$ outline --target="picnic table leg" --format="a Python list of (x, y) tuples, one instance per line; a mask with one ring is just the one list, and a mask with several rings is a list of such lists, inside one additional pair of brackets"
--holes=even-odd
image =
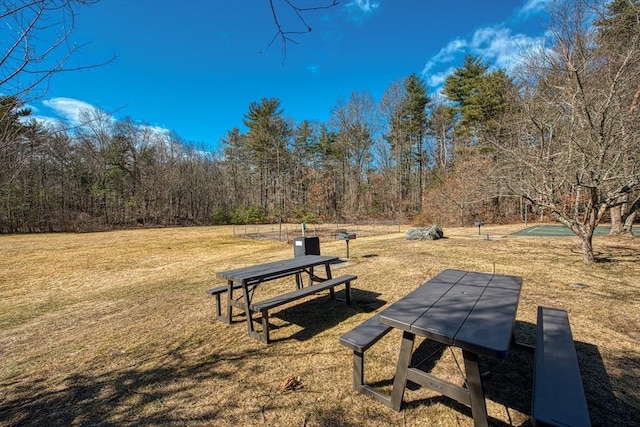
[(328, 263), (325, 263), (325, 270), (327, 278), (327, 280), (333, 279), (332, 278), (331, 270), (330, 265), (330, 263), (326, 262)]
[[(250, 306), (250, 298), (247, 284), (243, 284), (242, 288), (243, 296), (244, 301), (242, 305), (245, 312), (246, 318), (247, 323), (248, 333), (250, 337), (256, 338), (262, 341), (267, 342), (268, 338), (268, 330), (263, 330), (262, 333), (256, 332), (253, 323), (252, 309), (251, 311)], [(264, 317), (262, 320), (263, 324), (265, 322)]]
[(472, 415), (474, 420), (474, 425), (477, 427), (489, 425), (488, 424), (486, 405), (482, 384), (478, 360), (478, 355), (469, 351), (463, 350), (463, 355), (467, 377), (466, 381), (470, 395)]
[(232, 311), (233, 289), (233, 281), (228, 279), (227, 301), (226, 314), (226, 318), (225, 316), (224, 320), (227, 324), (231, 324), (232, 322)]
[(312, 286), (314, 281), (314, 268), (312, 265), (309, 269), (309, 286)]
[(411, 361), (413, 346), (415, 338), (415, 334), (404, 331), (401, 344), (398, 361), (396, 372), (394, 379), (390, 402), (390, 407), (396, 411), (400, 411), (406, 386), (408, 368)]
[[(332, 278), (332, 276), (331, 272), (330, 263), (326, 262), (328, 263), (325, 263), (325, 269), (327, 280), (333, 279)], [(334, 289), (333, 287), (329, 289), (330, 293), (330, 297), (335, 300), (335, 296)]]

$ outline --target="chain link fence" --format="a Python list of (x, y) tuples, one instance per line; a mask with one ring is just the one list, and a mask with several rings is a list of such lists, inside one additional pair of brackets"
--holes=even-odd
[(233, 225), (233, 236), (248, 238), (270, 240), (291, 243), (294, 238), (303, 236), (312, 237), (318, 237), (322, 240), (335, 240), (337, 232), (344, 232), (355, 233), (359, 237), (363, 237), (384, 234), (397, 233), (401, 231), (401, 226), (400, 222), (391, 221), (387, 222), (365, 222), (343, 223), (303, 224), (267, 224)]

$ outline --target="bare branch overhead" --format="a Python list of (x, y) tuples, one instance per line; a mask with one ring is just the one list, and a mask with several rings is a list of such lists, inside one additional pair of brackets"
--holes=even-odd
[(267, 50), (279, 39), (281, 42), (282, 57), (284, 62), (286, 58), (286, 51), (287, 43), (298, 43), (292, 36), (306, 34), (311, 32), (312, 28), (307, 22), (305, 17), (308, 12), (329, 9), (338, 5), (338, 0), (326, 0), (315, 6), (300, 7), (293, 0), (284, 0), (284, 2), (290, 10), (295, 16), (298, 22), (290, 25), (293, 26), (301, 24), (303, 29), (296, 30), (282, 24), (280, 14), (275, 5), (273, 0), (269, 0), (271, 10), (274, 23), (277, 29), (275, 34), (267, 46), (265, 50)]

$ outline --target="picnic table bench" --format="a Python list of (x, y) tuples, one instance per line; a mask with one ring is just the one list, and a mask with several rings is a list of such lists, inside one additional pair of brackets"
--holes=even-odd
[(580, 370), (567, 312), (563, 310), (545, 307), (538, 307), (532, 407), (532, 420), (535, 426), (571, 426), (582, 427), (591, 425)]
[(388, 398), (370, 387), (365, 387), (364, 366), (364, 353), (368, 349), (393, 329), (391, 326), (381, 323), (377, 313), (340, 337), (340, 343), (345, 346), (353, 350), (353, 385), (354, 389), (364, 394), (369, 395), (386, 404)]
[[(223, 285), (215, 288), (209, 289), (206, 292), (210, 295), (214, 296), (216, 300), (215, 307), (215, 311), (217, 319), (224, 322), (227, 322), (228, 316), (222, 314), (221, 296), (228, 291), (229, 287), (227, 285)], [(239, 283), (235, 283), (231, 285), (233, 290), (241, 289), (243, 284)]]
[[(401, 409), (407, 381), (429, 388), (471, 408), (475, 426), (488, 426), (486, 406), (479, 364), (479, 355), (505, 359), (508, 355), (522, 282), (521, 277), (447, 269), (383, 310), (376, 316), (341, 337), (340, 342), (354, 351), (354, 387), (357, 391), (370, 396), (397, 411)], [(392, 389), (389, 396), (363, 383), (364, 352), (388, 332), (386, 326), (403, 332)], [(463, 356), (466, 379), (464, 388), (420, 369), (419, 365), (411, 366), (411, 362), (416, 335), (448, 346), (461, 348)]]
[(269, 310), (288, 303), (325, 290), (329, 290), (331, 298), (335, 299), (334, 288), (339, 285), (344, 284), (346, 293), (346, 301), (347, 305), (351, 305), (351, 296), (350, 283), (358, 277), (354, 275), (349, 274), (326, 280), (314, 285), (305, 287), (258, 302), (250, 305), (251, 310), (255, 312), (260, 312), (262, 328), (262, 332), (254, 331), (254, 336), (268, 344), (270, 343), (269, 330)]

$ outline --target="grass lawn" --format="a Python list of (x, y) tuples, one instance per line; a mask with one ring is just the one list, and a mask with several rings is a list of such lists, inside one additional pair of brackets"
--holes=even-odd
[[(509, 235), (523, 226), (486, 226), (479, 237), (477, 227), (444, 229), (445, 239), (424, 242), (406, 241), (402, 233), (357, 238), (350, 243), (350, 258), (334, 268), (334, 275), (349, 273), (359, 276), (353, 287), (354, 309), (323, 294), (274, 311), (270, 346), (248, 337), (243, 317), (228, 326), (214, 319), (214, 300), (204, 290), (224, 283), (214, 276), (219, 271), (293, 256), (292, 245), (233, 237), (232, 227), (173, 228), (81, 234), (0, 235), (0, 425), (121, 426), (157, 425), (378, 426), (472, 425), (470, 411), (426, 389), (410, 387), (400, 413), (352, 390), (352, 353), (338, 342), (339, 336), (443, 270), (452, 268), (517, 275), (524, 278), (515, 332), (519, 341), (534, 343), (537, 305), (556, 307), (568, 310), (593, 425), (640, 426), (640, 238), (601, 236), (593, 238), (598, 264), (586, 265), (581, 261), (580, 242), (577, 237), (518, 237)], [(514, 348), (506, 361), (481, 358), (490, 422), (495, 425), (529, 425), (533, 353)], [(366, 381), (389, 391), (401, 336), (393, 331), (367, 352)], [(427, 341), (419, 345), (416, 356), (436, 354), (427, 363), (438, 374), (462, 385), (460, 371), (461, 355), (455, 350), (435, 348)], [(256, 300), (294, 289), (294, 278), (285, 278), (258, 287)], [(321, 253), (345, 257), (345, 241), (321, 240)], [(292, 376), (300, 383), (294, 390), (284, 386)]]

